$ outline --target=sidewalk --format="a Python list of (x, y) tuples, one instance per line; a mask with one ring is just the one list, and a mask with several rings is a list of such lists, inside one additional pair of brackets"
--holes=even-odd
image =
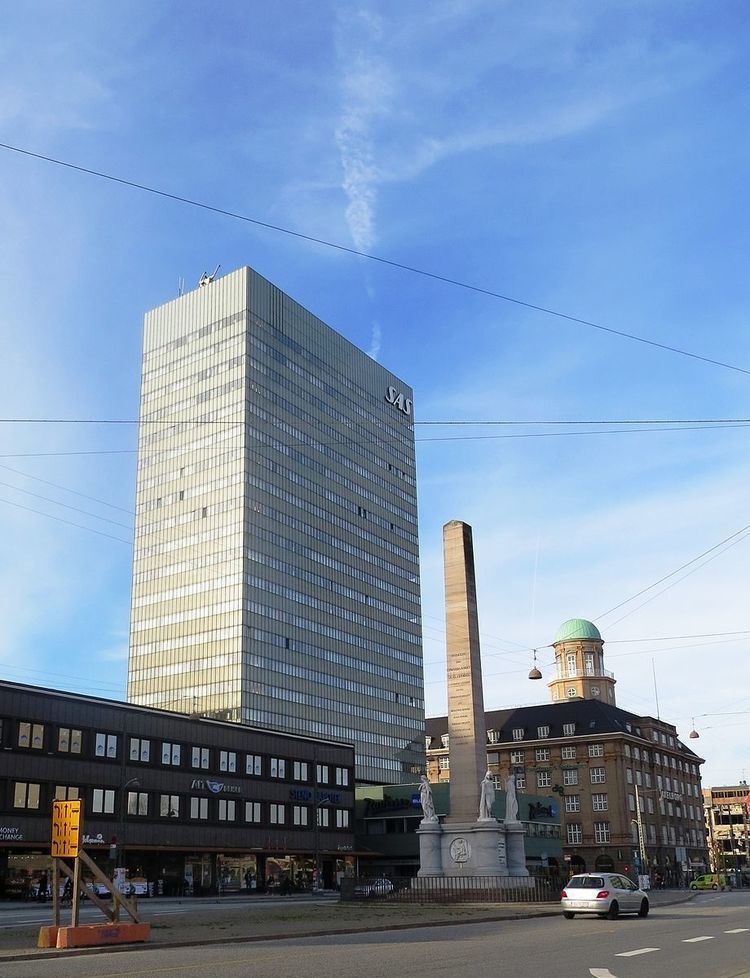
[[(39, 926), (21, 926), (0, 931), (0, 961), (36, 960), (82, 954), (123, 952), (127, 950), (184, 947), (249, 942), (430, 927), (452, 924), (491, 922), (559, 916), (559, 903), (529, 904), (462, 904), (446, 906), (380, 903), (341, 903), (331, 900), (320, 906), (305, 898), (279, 906), (253, 905), (252, 900), (229, 900), (225, 898), (201, 898), (200, 903), (205, 912), (193, 909), (185, 913), (170, 900), (170, 909), (160, 914), (158, 900), (142, 901), (140, 907), (144, 919), (152, 923), (152, 938), (148, 944), (56, 951), (40, 951), (35, 948)], [(658, 890), (650, 894), (653, 907), (664, 906), (693, 899), (697, 894), (684, 890)], [(196, 899), (181, 901), (195, 908)]]

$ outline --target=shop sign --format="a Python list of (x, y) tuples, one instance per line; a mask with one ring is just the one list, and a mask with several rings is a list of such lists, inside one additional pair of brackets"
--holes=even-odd
[(193, 779), (191, 782), (191, 790), (207, 790), (214, 794), (224, 793), (241, 794), (240, 786), (230, 784), (225, 782), (208, 779)]
[(313, 797), (312, 791), (308, 789), (292, 788), (289, 792), (290, 801), (311, 801)]
[(101, 832), (95, 835), (91, 835), (84, 833), (82, 839), (83, 846), (94, 845), (106, 845), (105, 840)]
[(337, 847), (337, 851), (342, 852), (350, 852), (353, 850), (353, 846), (350, 844), (338, 844)]
[(341, 794), (337, 792), (322, 791), (318, 793), (319, 803), (327, 801), (332, 804), (341, 804)]
[(661, 793), (661, 798), (668, 800), (680, 802), (681, 800), (681, 795), (675, 792), (663, 790)]
[(24, 837), (20, 827), (8, 826), (0, 826), (0, 842), (7, 841), (23, 841)]

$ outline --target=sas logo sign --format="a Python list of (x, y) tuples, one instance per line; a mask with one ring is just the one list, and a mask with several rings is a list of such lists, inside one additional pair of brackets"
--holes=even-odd
[(386, 391), (385, 398), (387, 402), (394, 405), (403, 413), (408, 416), (411, 416), (412, 410), (412, 400), (399, 393), (395, 387), (389, 386)]

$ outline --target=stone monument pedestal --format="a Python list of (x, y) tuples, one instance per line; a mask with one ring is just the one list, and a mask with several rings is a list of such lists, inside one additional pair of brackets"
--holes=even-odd
[(504, 822), (506, 837), (508, 874), (515, 877), (528, 876), (529, 872), (526, 865), (524, 839), (525, 833), (523, 825), (520, 821)]
[[(528, 875), (524, 864), (522, 872), (512, 872), (507, 861), (506, 829), (503, 823), (490, 819), (473, 822), (439, 824), (422, 822), (417, 830), (420, 846), (420, 869), (417, 876), (464, 878), (469, 881), (474, 877), (521, 875)], [(523, 861), (523, 828), (519, 823), (517, 828)]]

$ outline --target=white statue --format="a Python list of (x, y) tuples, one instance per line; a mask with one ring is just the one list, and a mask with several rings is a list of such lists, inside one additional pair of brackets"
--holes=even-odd
[(425, 775), (422, 775), (420, 779), (419, 793), (421, 806), (423, 811), (423, 822), (428, 822), (437, 823), (438, 821), (434, 805), (430, 783)]
[(481, 790), (478, 820), (482, 821), (487, 820), (494, 820), (492, 809), (495, 796), (495, 787), (493, 775), (488, 770), (480, 785)]
[(516, 792), (516, 780), (514, 775), (510, 775), (506, 782), (506, 805), (505, 822), (514, 822), (518, 821), (518, 802)]

